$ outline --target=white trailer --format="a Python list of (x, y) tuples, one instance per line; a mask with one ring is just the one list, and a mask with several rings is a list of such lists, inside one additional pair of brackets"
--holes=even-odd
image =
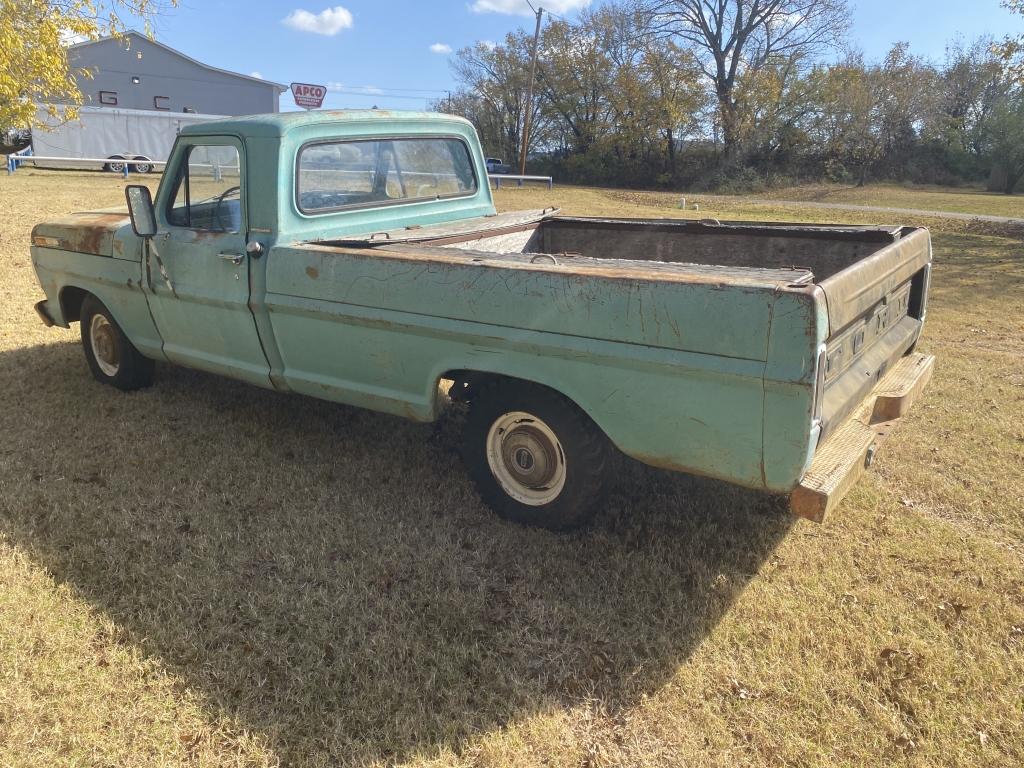
[(69, 167), (102, 169), (122, 174), (128, 165), (133, 172), (147, 173), (167, 159), (177, 134), (184, 127), (195, 123), (217, 119), (222, 116), (99, 107), (80, 107), (78, 120), (67, 121), (49, 116), (46, 104), (37, 107), (37, 125), (47, 126), (32, 130), (31, 156), (39, 157), (31, 162), (38, 167), (56, 168)]

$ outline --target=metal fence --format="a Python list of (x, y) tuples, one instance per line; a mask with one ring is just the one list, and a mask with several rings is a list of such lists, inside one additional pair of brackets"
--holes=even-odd
[(488, 179), (494, 183), (495, 189), (502, 189), (502, 181), (515, 181), (518, 187), (522, 187), (524, 182), (534, 182), (545, 183), (550, 191), (553, 187), (553, 180), (551, 176), (528, 175), (496, 174), (488, 174)]
[[(36, 161), (51, 162), (58, 162), (63, 165), (106, 166), (112, 163), (122, 163), (121, 175), (127, 179), (136, 165), (145, 165), (155, 170), (166, 167), (166, 161), (140, 160), (120, 160), (112, 158), (75, 158), (33, 155), (29, 148), (7, 156), (7, 174), (11, 175), (23, 164)], [(525, 182), (545, 183), (550, 191), (553, 187), (552, 176), (499, 174), (488, 174), (488, 180), (494, 184), (495, 189), (502, 189), (502, 182), (515, 182), (517, 187), (522, 187)], [(215, 179), (220, 178), (221, 166), (211, 165)]]

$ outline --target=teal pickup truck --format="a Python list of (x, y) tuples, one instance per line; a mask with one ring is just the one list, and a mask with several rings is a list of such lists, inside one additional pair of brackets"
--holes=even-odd
[(876, 447), (928, 381), (934, 358), (913, 352), (925, 319), (931, 262), (929, 233), (913, 227), (585, 218), (544, 210), (496, 214), (477, 137), (470, 123), (453, 116), (373, 110), (277, 114), (211, 121), (183, 129), (175, 144), (154, 201), (145, 186), (127, 187), (128, 210), (85, 212), (35, 226), (31, 254), (45, 297), (36, 310), (48, 326), (79, 322), (86, 359), (95, 379), (129, 391), (152, 383), (155, 360), (201, 369), (260, 385), (430, 422), (449, 400), (467, 404), (464, 460), (483, 500), (505, 518), (560, 530), (585, 523), (599, 505), (620, 452), (644, 463), (788, 495), (794, 513), (820, 521), (870, 463)]

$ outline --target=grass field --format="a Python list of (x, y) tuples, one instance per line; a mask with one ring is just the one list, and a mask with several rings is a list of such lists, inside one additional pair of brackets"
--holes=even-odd
[[(924, 350), (939, 356), (930, 389), (838, 512), (821, 526), (791, 519), (763, 497), (717, 483), (628, 466), (593, 530), (565, 536), (500, 523), (477, 502), (456, 456), (459, 420), (453, 415), (432, 426), (261, 390), (200, 373), (158, 365), (156, 386), (127, 396), (90, 379), (75, 331), (43, 328), (30, 307), (39, 296), (26, 247), (33, 222), (67, 212), (120, 203), (124, 182), (107, 175), (24, 171), (0, 179), (0, 758), (2, 766), (109, 765), (391, 765), (438, 766), (797, 765), (1020, 766), (1024, 761), (1024, 265), (1019, 234), (962, 222), (932, 221), (936, 262)], [(502, 191), (497, 202), (504, 209), (561, 204), (568, 212), (633, 216), (681, 216), (667, 195), (561, 188)], [(699, 216), (869, 221), (877, 217), (732, 200), (702, 206)]]
[(1024, 194), (1006, 195), (965, 188), (918, 187), (890, 184), (873, 184), (862, 187), (843, 185), (813, 185), (773, 190), (762, 196), (782, 200), (864, 205), (1001, 216), (1012, 218), (1024, 218)]

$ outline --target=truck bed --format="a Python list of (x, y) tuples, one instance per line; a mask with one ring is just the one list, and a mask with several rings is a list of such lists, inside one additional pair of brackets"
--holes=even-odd
[(827, 436), (854, 411), (892, 365), (915, 345), (923, 323), (925, 286), (931, 259), (930, 242), (925, 229), (892, 225), (820, 225), (766, 222), (617, 219), (561, 216), (553, 209), (505, 213), (493, 216), (366, 234), (323, 244), (370, 247), (396, 254), (423, 255), (437, 248), (456, 251), (459, 258), (485, 263), (625, 279), (690, 282), (801, 291), (815, 286), (825, 293), (828, 327), (824, 357), (821, 437)]

